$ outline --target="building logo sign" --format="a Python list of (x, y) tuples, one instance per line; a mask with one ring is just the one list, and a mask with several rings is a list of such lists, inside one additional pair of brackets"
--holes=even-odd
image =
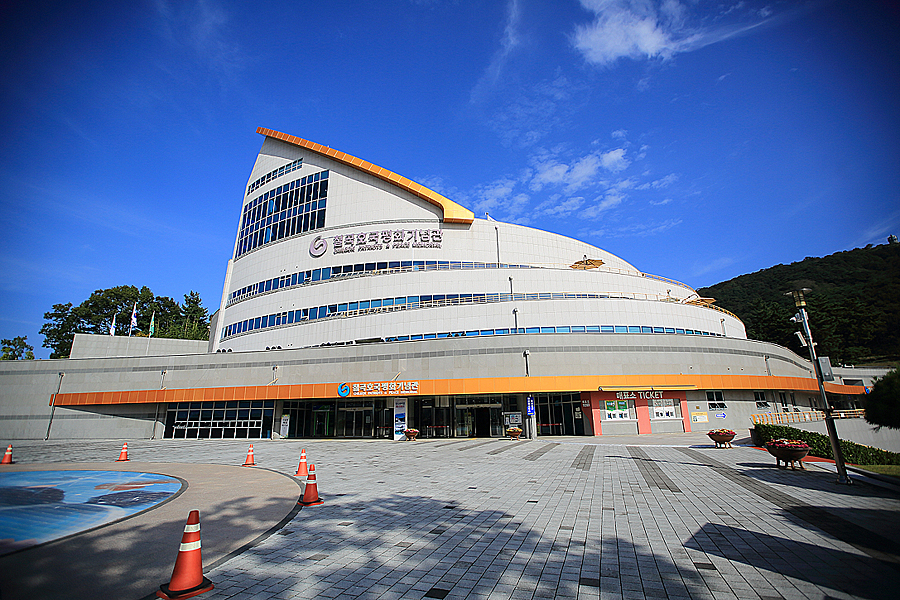
[[(400, 229), (398, 230), (381, 230), (342, 235), (334, 235), (332, 244), (334, 255), (352, 253), (396, 249), (423, 248), (442, 249), (443, 230), (410, 230)], [(327, 243), (318, 254), (314, 254), (311, 245), (310, 254), (317, 258), (323, 255), (327, 249)], [(316, 244), (318, 238), (312, 243)]]
[(314, 258), (318, 258), (324, 255), (328, 248), (328, 243), (326, 239), (321, 236), (317, 236), (310, 245), (309, 250), (310, 255)]
[(386, 396), (390, 396), (400, 394), (419, 394), (419, 381), (391, 381), (389, 382), (360, 382), (348, 384), (344, 383), (339, 386), (338, 393), (341, 397)]

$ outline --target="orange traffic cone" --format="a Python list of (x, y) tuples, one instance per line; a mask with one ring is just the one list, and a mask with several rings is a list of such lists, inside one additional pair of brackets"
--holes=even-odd
[(254, 453), (253, 446), (254, 445), (250, 444), (245, 462), (242, 466), (255, 466)]
[(127, 443), (126, 441), (123, 445), (121, 452), (120, 450), (120, 455), (116, 462), (118, 462), (129, 461), (128, 454)]
[(315, 465), (311, 463), (309, 466), (309, 470), (308, 477), (303, 496), (299, 503), (305, 506), (313, 506), (323, 504), (323, 501), (318, 497), (315, 469)]
[(12, 445), (10, 444), (6, 450), (4, 455), (0, 464), (13, 464), (14, 462), (12, 459)]
[(301, 451), (299, 463), (297, 471), (295, 476), (308, 476), (309, 472), (307, 466), (307, 458), (305, 449), (302, 449)]
[(160, 590), (156, 592), (156, 597), (172, 600), (192, 597), (211, 590), (215, 587), (210, 580), (203, 576), (201, 551), (199, 510), (194, 510), (189, 513), (170, 583), (160, 585)]

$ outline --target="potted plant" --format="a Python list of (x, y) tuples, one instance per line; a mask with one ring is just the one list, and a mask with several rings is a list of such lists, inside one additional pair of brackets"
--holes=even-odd
[(416, 437), (419, 433), (419, 430), (412, 428), (406, 428), (404, 432), (407, 441), (415, 441)]
[(521, 435), (523, 431), (521, 428), (515, 426), (507, 428), (506, 433), (513, 441), (517, 441)]
[(716, 448), (722, 447), (727, 448), (732, 448), (731, 442), (736, 435), (735, 431), (728, 429), (716, 429), (710, 431), (707, 433), (708, 437), (714, 441)]
[(808, 444), (800, 440), (778, 439), (767, 442), (765, 446), (767, 451), (776, 458), (776, 464), (780, 469), (782, 460), (786, 469), (790, 462), (791, 469), (795, 469), (794, 462), (798, 463), (801, 470), (806, 470), (802, 463), (802, 459), (809, 454), (810, 448)]

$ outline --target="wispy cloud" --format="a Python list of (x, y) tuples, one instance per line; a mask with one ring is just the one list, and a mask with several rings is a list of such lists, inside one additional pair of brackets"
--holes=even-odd
[(600, 229), (589, 231), (587, 235), (600, 238), (641, 237), (645, 237), (661, 233), (679, 225), (682, 223), (682, 219), (670, 219), (661, 222), (637, 223), (604, 227)]
[(197, 0), (182, 2), (175, 2), (168, 0), (156, 0), (155, 4), (160, 26), (160, 34), (169, 44), (189, 49), (193, 55), (193, 59), (207, 69), (221, 77), (231, 80), (245, 65), (244, 50), (232, 41), (234, 37), (228, 28), (230, 17), (227, 11), (213, 0)]
[(737, 11), (748, 22), (711, 26), (690, 14), (689, 4), (674, 0), (580, 0), (583, 7), (595, 14), (592, 22), (576, 26), (571, 38), (571, 43), (589, 63), (601, 66), (608, 66), (623, 58), (638, 59), (670, 59), (676, 54), (695, 50), (745, 33), (760, 26), (772, 17), (771, 9), (749, 11), (740, 2), (723, 9), (719, 16)]
[(692, 275), (696, 277), (715, 272), (730, 266), (736, 262), (736, 259), (729, 257), (720, 257), (704, 263), (694, 263), (692, 271)]
[(471, 92), (471, 100), (476, 103), (480, 98), (497, 84), (511, 54), (521, 44), (521, 36), (519, 31), (521, 19), (519, 0), (508, 0), (505, 24), (499, 47), (492, 57), (482, 76)]

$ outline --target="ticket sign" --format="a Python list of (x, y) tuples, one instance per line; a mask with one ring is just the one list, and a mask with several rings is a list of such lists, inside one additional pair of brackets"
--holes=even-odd
[(534, 400), (533, 396), (528, 396), (526, 399), (526, 414), (530, 416), (535, 414), (535, 409)]
[(691, 412), (691, 421), (695, 423), (706, 423), (709, 421), (707, 412)]

